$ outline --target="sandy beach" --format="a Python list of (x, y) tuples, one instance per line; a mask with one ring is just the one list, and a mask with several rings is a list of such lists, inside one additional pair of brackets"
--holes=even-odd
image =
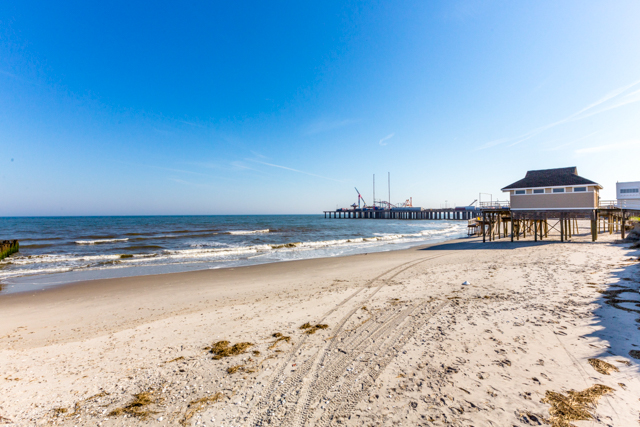
[(584, 236), (577, 236), (572, 243), (499, 241), (485, 244), (474, 238), (406, 250), (205, 271), (82, 282), (42, 291), (0, 296), (0, 424), (25, 426), (38, 425), (93, 426), (152, 425), (246, 426), (401, 425), (508, 426), (531, 425), (566, 425), (559, 415), (564, 399), (589, 389), (599, 398), (583, 406), (592, 419), (570, 421), (577, 426), (638, 426), (640, 386), (638, 372), (640, 353), (639, 309), (640, 253), (604, 234), (593, 244)]

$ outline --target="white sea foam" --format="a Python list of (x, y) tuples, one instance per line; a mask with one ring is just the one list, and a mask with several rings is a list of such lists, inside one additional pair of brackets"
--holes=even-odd
[(271, 231), (268, 229), (264, 229), (262, 230), (244, 230), (230, 231), (226, 232), (226, 234), (237, 235), (246, 235), (255, 234), (268, 233)]
[(75, 241), (76, 244), (81, 245), (91, 245), (107, 243), (121, 242), (125, 242), (129, 240), (129, 238), (121, 238), (119, 239), (105, 239), (89, 240), (85, 240)]
[[(98, 248), (92, 249), (93, 253), (86, 253), (90, 248), (77, 248), (73, 252), (60, 254), (46, 254), (27, 256), (16, 256), (0, 261), (0, 280), (29, 275), (38, 275), (72, 271), (84, 271), (140, 267), (194, 265), (206, 265), (206, 263), (219, 263), (223, 266), (232, 265), (247, 265), (253, 263), (252, 258), (264, 256), (271, 261), (280, 261), (311, 258), (322, 256), (336, 256), (382, 250), (389, 245), (413, 245), (444, 240), (449, 237), (462, 236), (466, 230), (466, 224), (428, 224), (422, 229), (413, 229), (408, 233), (378, 233), (373, 230), (363, 236), (337, 239), (283, 242), (276, 237), (272, 240), (269, 236), (259, 237), (265, 244), (253, 245), (244, 245), (240, 243), (220, 242), (218, 238), (201, 238), (185, 242), (187, 245), (166, 249), (159, 248), (152, 252), (134, 253), (130, 251), (124, 259), (121, 254), (100, 254)], [(78, 245), (98, 245), (104, 243), (127, 242), (129, 238), (115, 238), (111, 239), (80, 240), (74, 242)], [(238, 230), (230, 231), (220, 234), (243, 235), (270, 233), (270, 229), (260, 230)], [(294, 232), (292, 239), (297, 238)]]

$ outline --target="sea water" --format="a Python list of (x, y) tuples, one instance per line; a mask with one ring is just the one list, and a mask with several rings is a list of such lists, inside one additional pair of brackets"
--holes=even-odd
[(236, 215), (230, 216), (173, 216), (0, 218), (0, 239), (19, 239), (20, 252), (0, 261), (0, 282), (3, 294), (44, 288), (76, 281), (242, 266), (294, 260), (394, 250), (466, 236), (467, 221), (429, 220), (331, 219), (319, 215)]

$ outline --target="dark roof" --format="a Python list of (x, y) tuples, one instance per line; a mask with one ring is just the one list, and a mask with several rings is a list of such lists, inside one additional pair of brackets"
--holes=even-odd
[(582, 177), (577, 174), (577, 167), (568, 167), (553, 169), (528, 171), (524, 178), (505, 187), (502, 190), (521, 188), (548, 187), (571, 185), (600, 185), (592, 181)]

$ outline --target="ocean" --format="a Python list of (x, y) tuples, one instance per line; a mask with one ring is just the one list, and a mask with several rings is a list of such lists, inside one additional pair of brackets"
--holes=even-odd
[(467, 221), (422, 220), (325, 219), (323, 215), (232, 215), (228, 216), (151, 216), (111, 217), (40, 217), (0, 218), (0, 240), (15, 239), (20, 240), (20, 252), (0, 261), (0, 293), (9, 293), (36, 290), (77, 281), (231, 267), (323, 257), (332, 257), (363, 253), (395, 250), (467, 236)]

